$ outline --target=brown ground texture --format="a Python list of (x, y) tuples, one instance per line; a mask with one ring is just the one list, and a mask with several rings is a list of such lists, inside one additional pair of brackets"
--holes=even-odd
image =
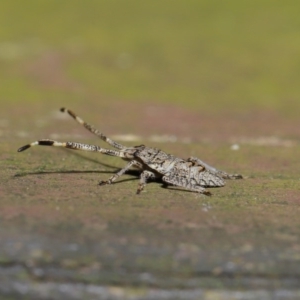
[[(232, 290), (268, 291), (278, 289), (298, 291), (300, 275), (299, 204), (299, 133), (294, 119), (286, 120), (271, 112), (250, 112), (238, 115), (229, 112), (215, 115), (192, 111), (171, 105), (124, 103), (114, 100), (99, 103), (99, 113), (92, 113), (96, 106), (78, 108), (81, 116), (98, 127), (110, 136), (119, 136), (120, 142), (128, 145), (141, 144), (157, 147), (181, 157), (197, 156), (220, 169), (243, 174), (244, 180), (228, 181), (224, 188), (212, 189), (213, 197), (208, 197), (172, 187), (163, 188), (161, 183), (149, 183), (141, 195), (136, 195), (138, 172), (132, 171), (110, 186), (98, 187), (98, 181), (107, 178), (125, 164), (122, 160), (99, 155), (68, 151), (61, 149), (35, 147), (23, 153), (16, 153), (17, 148), (38, 138), (52, 138), (100, 144), (99, 142), (72, 120), (55, 112), (52, 104), (29, 107), (6, 107), (5, 115), (13, 116), (8, 120), (2, 115), (0, 214), (0, 258), (2, 283), (0, 287), (3, 293), (8, 286), (18, 294), (17, 282), (27, 288), (25, 296), (32, 297), (40, 294), (33, 286), (34, 281), (47, 296), (61, 284), (67, 285), (64, 297), (70, 297), (72, 289), (80, 283), (84, 288), (77, 290), (78, 296), (90, 295), (86, 288), (90, 286), (106, 288), (105, 293), (114, 299), (134, 297), (135, 293), (142, 293), (139, 299), (148, 299), (150, 291), (173, 291), (179, 289), (200, 294), (204, 291), (221, 290), (228, 293)], [(189, 299), (190, 293), (177, 299)], [(23, 119), (16, 119), (13, 115), (22, 115)]]

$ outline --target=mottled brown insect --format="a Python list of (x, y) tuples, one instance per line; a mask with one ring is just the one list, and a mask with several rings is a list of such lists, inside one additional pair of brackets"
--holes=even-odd
[(225, 185), (224, 179), (241, 179), (243, 176), (236, 174), (231, 174), (215, 169), (194, 156), (187, 159), (182, 159), (166, 153), (156, 148), (147, 147), (143, 145), (132, 147), (126, 147), (108, 138), (102, 133), (76, 115), (70, 110), (61, 107), (61, 112), (66, 112), (87, 129), (118, 150), (106, 149), (98, 146), (74, 142), (59, 142), (47, 139), (43, 139), (24, 146), (18, 149), (18, 153), (36, 145), (45, 146), (53, 146), (86, 151), (99, 152), (108, 155), (121, 157), (123, 160), (129, 161), (127, 165), (107, 180), (99, 183), (101, 185), (111, 184), (119, 177), (132, 167), (136, 167), (141, 170), (140, 179), (137, 191), (137, 195), (142, 191), (149, 180), (160, 180), (167, 185), (172, 185), (184, 188), (184, 189), (201, 193), (207, 195), (212, 194), (204, 188), (211, 187), (221, 187)]

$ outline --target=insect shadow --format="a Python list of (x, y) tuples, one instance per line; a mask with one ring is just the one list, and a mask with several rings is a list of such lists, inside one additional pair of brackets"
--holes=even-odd
[[(69, 155), (73, 155), (79, 157), (84, 160), (89, 161), (107, 168), (113, 169), (113, 171), (105, 170), (101, 171), (97, 170), (67, 170), (47, 171), (25, 172), (16, 173), (13, 177), (15, 178), (29, 176), (35, 175), (68, 174), (101, 174), (114, 174), (116, 170), (120, 170), (121, 168), (120, 167), (116, 167), (105, 163), (99, 162), (98, 160), (79, 154), (81, 153), (74, 152), (70, 153), (70, 151), (66, 149), (58, 149), (62, 151), (68, 152)], [(141, 171), (132, 169), (126, 171), (126, 174), (129, 175), (136, 177), (137, 178), (129, 178), (120, 180), (114, 183), (119, 183), (138, 179)]]
[[(37, 175), (42, 175), (61, 174), (113, 174), (116, 172), (110, 171), (103, 171), (87, 170), (83, 171), (77, 170), (59, 170), (57, 171), (45, 171), (29, 172), (17, 173), (12, 177), (16, 178), (28, 176)], [(129, 170), (125, 173), (128, 175), (134, 176), (136, 178), (129, 178), (120, 180), (113, 183), (114, 184), (115, 184), (128, 181), (137, 180), (139, 176), (140, 172), (137, 170)]]

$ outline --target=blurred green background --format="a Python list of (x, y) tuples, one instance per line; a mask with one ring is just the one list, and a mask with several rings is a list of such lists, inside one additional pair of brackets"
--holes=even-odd
[(300, 64), (300, 20), (299, 15), (300, 5), (299, 1), (270, 1), (266, 0), (240, 1), (173, 1), (119, 1), (115, 0), (93, 1), (73, 1), (45, 0), (12, 1), (1, 0), (0, 16), (0, 103), (41, 103), (45, 101), (60, 105), (69, 101), (76, 102), (80, 105), (89, 103), (92, 94), (95, 97), (106, 96), (130, 102), (137, 101), (163, 103), (175, 103), (184, 107), (218, 113), (227, 110), (239, 112), (248, 109), (277, 111), (288, 117), (298, 116), (300, 108), (299, 94)]

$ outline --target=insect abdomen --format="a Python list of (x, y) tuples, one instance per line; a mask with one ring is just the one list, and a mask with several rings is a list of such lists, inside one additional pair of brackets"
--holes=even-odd
[(198, 174), (195, 179), (198, 182), (196, 183), (204, 187), (221, 187), (225, 185), (225, 183), (223, 179), (215, 175), (208, 171), (204, 170)]

